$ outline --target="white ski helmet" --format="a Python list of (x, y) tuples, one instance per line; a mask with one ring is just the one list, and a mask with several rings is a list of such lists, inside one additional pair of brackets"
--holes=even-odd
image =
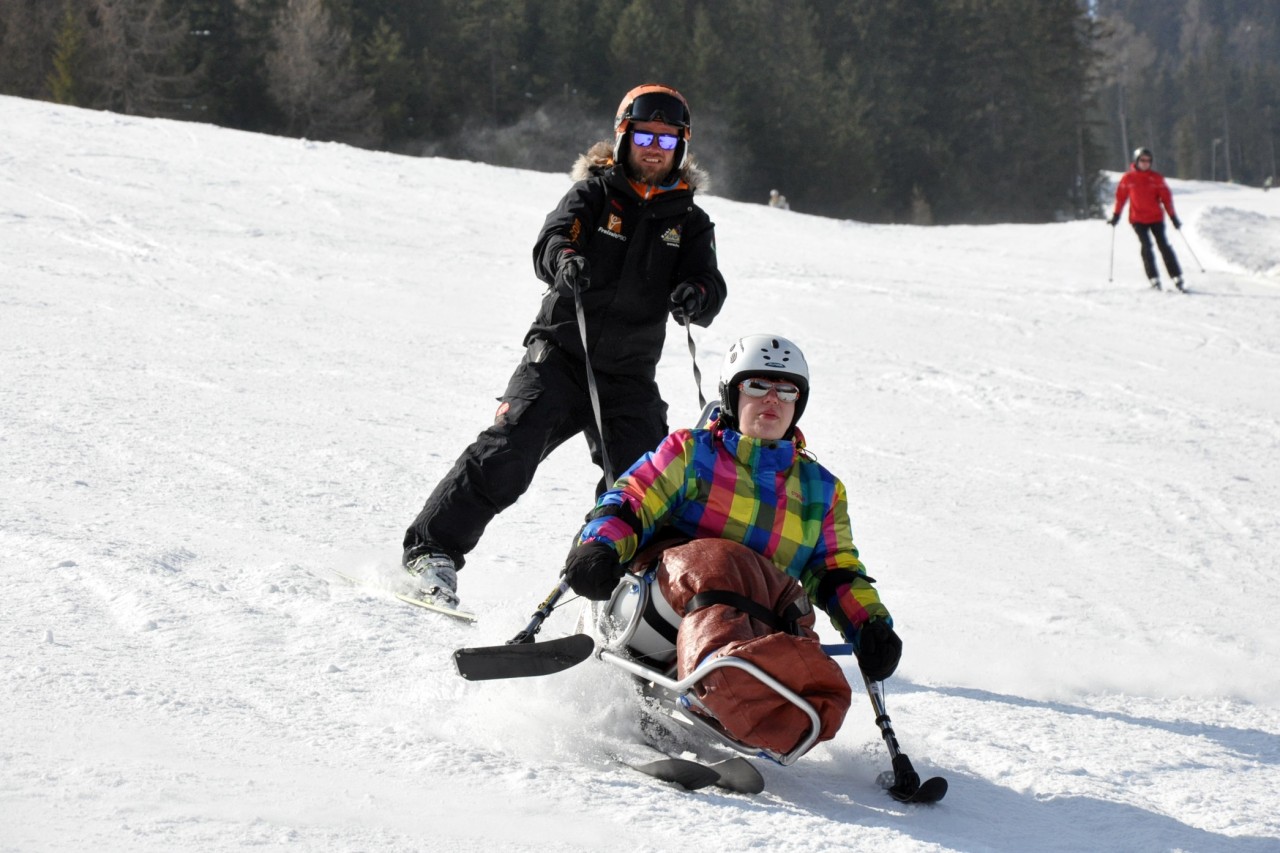
[(725, 355), (720, 372), (719, 389), (721, 416), (730, 427), (737, 427), (739, 385), (745, 378), (757, 376), (793, 381), (802, 393), (796, 403), (795, 416), (788, 429), (787, 438), (791, 437), (792, 431), (803, 413), (809, 395), (809, 370), (804, 355), (792, 341), (776, 335), (752, 334), (741, 338), (731, 344)]

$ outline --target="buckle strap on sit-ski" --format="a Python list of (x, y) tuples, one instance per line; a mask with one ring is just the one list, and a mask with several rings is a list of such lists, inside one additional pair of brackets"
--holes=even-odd
[(685, 607), (685, 617), (708, 606), (721, 605), (732, 607), (769, 626), (774, 630), (797, 636), (804, 636), (798, 623), (800, 619), (811, 611), (808, 600), (801, 598), (789, 605), (783, 612), (779, 613), (739, 593), (725, 590), (711, 590), (698, 593), (691, 597)]

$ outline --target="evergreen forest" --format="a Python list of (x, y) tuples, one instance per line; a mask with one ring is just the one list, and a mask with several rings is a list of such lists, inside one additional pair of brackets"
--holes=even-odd
[(609, 137), (620, 96), (640, 82), (665, 82), (686, 94), (693, 114), (692, 151), (720, 196), (763, 203), (776, 187), (802, 212), (876, 222), (949, 223), (1038, 222), (1096, 216), (1099, 170), (1124, 170), (1134, 147), (1152, 148), (1158, 170), (1171, 177), (1261, 185), (1276, 173), (1276, 141), (1280, 133), (1280, 2), (1269, 0), (590, 0), (0, 0), (0, 93), (134, 115), (173, 118), (420, 156), (442, 156), (561, 173), (593, 142)]

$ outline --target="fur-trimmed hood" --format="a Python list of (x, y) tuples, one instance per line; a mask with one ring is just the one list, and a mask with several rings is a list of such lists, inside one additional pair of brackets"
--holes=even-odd
[[(613, 143), (609, 140), (601, 140), (593, 145), (586, 153), (579, 155), (570, 172), (572, 180), (579, 181), (602, 173), (609, 168), (615, 165), (613, 158)], [(694, 190), (708, 191), (710, 183), (709, 175), (697, 165), (695, 158), (690, 154), (679, 174), (680, 178)]]

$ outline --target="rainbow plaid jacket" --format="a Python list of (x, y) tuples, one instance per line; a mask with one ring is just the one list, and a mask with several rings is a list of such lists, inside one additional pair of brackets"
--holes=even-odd
[(852, 539), (845, 488), (837, 478), (804, 451), (803, 437), (797, 430), (795, 441), (759, 441), (713, 423), (710, 429), (678, 430), (639, 460), (599, 499), (578, 541), (607, 543), (626, 564), (667, 525), (692, 538), (723, 538), (737, 541), (760, 553), (801, 583), (812, 603), (827, 612), (843, 635), (856, 645), (860, 626), (875, 617), (893, 622), (867, 575)]

